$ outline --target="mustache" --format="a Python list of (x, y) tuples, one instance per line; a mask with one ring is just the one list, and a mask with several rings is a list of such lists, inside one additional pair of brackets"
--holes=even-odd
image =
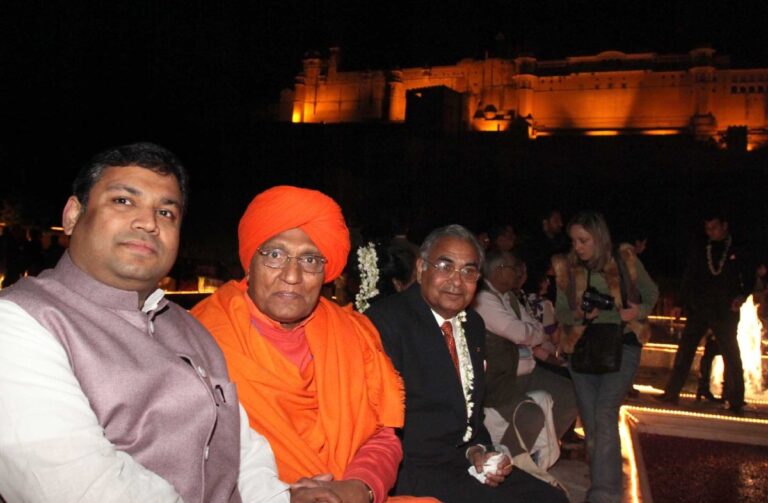
[(126, 234), (118, 236), (118, 243), (139, 243), (148, 247), (155, 251), (159, 250), (161, 248), (159, 240), (155, 236), (138, 235), (134, 233)]

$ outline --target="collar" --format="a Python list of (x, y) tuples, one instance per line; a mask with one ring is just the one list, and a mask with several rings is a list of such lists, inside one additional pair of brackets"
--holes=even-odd
[(457, 327), (458, 319), (457, 321), (458, 315), (455, 316), (449, 319), (445, 319), (434, 310), (430, 308), (430, 310), (438, 324), (438, 327), (442, 327), (443, 323), (447, 321), (450, 322), (453, 327), (455, 333)]
[[(50, 274), (58, 281), (65, 285), (71, 290), (81, 296), (87, 298), (96, 304), (111, 309), (129, 311), (139, 311), (139, 294), (135, 291), (118, 289), (100, 282), (83, 271), (75, 265), (67, 250), (57, 264)], [(147, 297), (140, 311), (147, 313), (163, 307), (168, 304), (168, 300), (164, 298), (164, 291), (159, 288)]]
[(509, 296), (509, 292), (502, 293), (495, 288), (489, 280), (485, 279), (483, 279), (485, 287), (490, 291), (500, 296), (507, 297)]

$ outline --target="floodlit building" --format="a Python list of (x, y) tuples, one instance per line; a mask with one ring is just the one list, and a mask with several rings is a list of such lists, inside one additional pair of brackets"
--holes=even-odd
[[(430, 110), (435, 121), (449, 120), (455, 123), (455, 99), (442, 100), (452, 109), (448, 113), (435, 110), (435, 90), (439, 96), (450, 99), (449, 89), (460, 96), (458, 128), (468, 131), (502, 132), (522, 128), (533, 139), (539, 136), (565, 134), (598, 135), (642, 134), (647, 135), (689, 134), (700, 140), (713, 140), (721, 144), (739, 142), (751, 148), (768, 143), (768, 68), (731, 69), (730, 59), (709, 48), (697, 48), (686, 54), (627, 53), (608, 51), (593, 56), (578, 56), (557, 60), (539, 60), (528, 55), (509, 59), (489, 57), (483, 60), (465, 59), (454, 65), (369, 71), (344, 71), (339, 68), (339, 49), (332, 48), (327, 59), (311, 53), (303, 61), (303, 70), (296, 78), (293, 88), (284, 90), (281, 96), (280, 119), (297, 123), (382, 122), (424, 122), (423, 111)], [(429, 106), (413, 105), (426, 94), (429, 98)]]

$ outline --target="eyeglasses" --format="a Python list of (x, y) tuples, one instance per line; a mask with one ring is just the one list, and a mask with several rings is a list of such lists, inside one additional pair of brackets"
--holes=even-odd
[(459, 272), (461, 279), (467, 282), (477, 282), (481, 274), (477, 267), (469, 265), (463, 267), (458, 270), (453, 263), (448, 261), (439, 261), (436, 263), (432, 263), (428, 261), (424, 260), (425, 263), (431, 266), (435, 269), (437, 275), (444, 278), (451, 278), (455, 272)]
[(259, 249), (258, 252), (263, 258), (263, 264), (267, 267), (275, 269), (282, 269), (287, 266), (291, 259), (296, 259), (296, 261), (304, 272), (313, 274), (322, 273), (324, 270), (324, 266), (327, 262), (327, 259), (318, 255), (308, 254), (297, 256), (290, 256), (284, 250), (278, 249)]

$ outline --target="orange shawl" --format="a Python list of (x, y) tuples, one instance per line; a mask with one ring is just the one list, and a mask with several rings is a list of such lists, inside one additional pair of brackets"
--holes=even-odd
[[(309, 380), (268, 341), (260, 335), (251, 321), (243, 282), (230, 281), (192, 309), (192, 313), (214, 336), (224, 353), (231, 379), (236, 383), (239, 398), (247, 413), (252, 427), (267, 438), (274, 452), (281, 480), (291, 483), (299, 478), (322, 473), (332, 473), (337, 480), (341, 479), (345, 469), (363, 443), (382, 427), (402, 427), (404, 418), (404, 391), (402, 382), (384, 351), (377, 331), (368, 319), (360, 314), (321, 298), (312, 317), (306, 325), (306, 335), (314, 360), (314, 378)], [(307, 411), (316, 411), (316, 422), (301, 432), (296, 422), (306, 424)]]

